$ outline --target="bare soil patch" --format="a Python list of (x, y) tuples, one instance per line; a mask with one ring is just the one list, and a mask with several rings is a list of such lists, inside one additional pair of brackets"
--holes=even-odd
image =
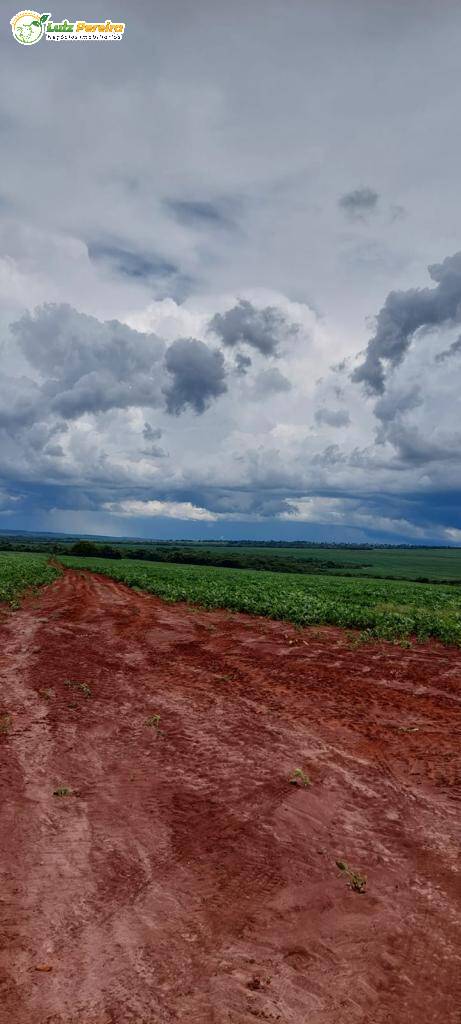
[[(249, 1024), (256, 1020), (300, 1024), (461, 1024), (460, 748), (461, 650), (429, 644), (406, 649), (386, 644), (354, 646), (343, 631), (322, 627), (304, 629), (224, 611), (205, 612), (136, 593), (108, 579), (70, 571), (0, 623), (0, 714), (7, 725), (0, 735), (0, 1022), (17, 1024)], [(356, 891), (337, 859), (367, 878), (365, 892)], [(298, 767), (312, 784), (288, 782)]]

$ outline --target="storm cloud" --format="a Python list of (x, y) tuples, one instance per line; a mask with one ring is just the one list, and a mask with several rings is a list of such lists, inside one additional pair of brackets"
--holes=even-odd
[(288, 335), (297, 335), (299, 328), (297, 324), (289, 323), (283, 313), (275, 307), (269, 306), (259, 310), (248, 300), (240, 299), (237, 304), (223, 314), (217, 313), (209, 323), (209, 330), (217, 335), (226, 346), (233, 347), (240, 344), (246, 344), (256, 349), (263, 355), (267, 356), (276, 355), (281, 341)]
[[(11, 325), (11, 331), (23, 356), (36, 374), (36, 379), (22, 378), (4, 384), (6, 392), (3, 408), (3, 423), (31, 422), (46, 414), (53, 413), (67, 419), (75, 419), (86, 413), (96, 414), (113, 409), (165, 407), (170, 414), (178, 415), (188, 406), (202, 414), (212, 401), (226, 391), (224, 357), (220, 351), (211, 349), (202, 341), (195, 339), (178, 339), (168, 347), (156, 334), (139, 332), (116, 320), (105, 322), (81, 313), (69, 306), (48, 304), (35, 310), (34, 314), (27, 313)], [(153, 441), (162, 435), (146, 423), (143, 432), (146, 440)]]
[(27, 313), (11, 325), (11, 333), (16, 339), (20, 350), (32, 369), (38, 372), (38, 388), (35, 393), (36, 405), (69, 418), (75, 418), (86, 412), (94, 413), (113, 408), (125, 408), (135, 405), (158, 406), (162, 401), (164, 343), (153, 334), (143, 334), (116, 320), (104, 322), (79, 312), (69, 305), (47, 304), (35, 310), (34, 314)]
[(167, 350), (165, 360), (166, 369), (172, 378), (171, 383), (164, 389), (167, 411), (178, 416), (188, 405), (198, 413), (203, 413), (209, 405), (212, 399), (218, 397), (226, 391), (224, 358), (219, 350), (211, 350), (202, 341), (195, 339), (177, 339)]
[(435, 360), (438, 363), (442, 363), (460, 353), (461, 353), (461, 334), (449, 347), (436, 355)]
[(461, 252), (447, 258), (440, 264), (434, 264), (428, 268), (431, 278), (437, 283), (435, 288), (411, 289), (404, 291), (391, 291), (376, 319), (376, 332), (368, 344), (364, 361), (353, 371), (352, 380), (363, 384), (370, 393), (382, 394), (385, 390), (387, 369), (397, 367), (403, 360), (418, 330), (439, 327), (459, 321), (461, 308)]
[(364, 220), (377, 208), (379, 197), (378, 193), (370, 187), (364, 186), (355, 189), (342, 195), (338, 201), (338, 205), (346, 214), (351, 220)]

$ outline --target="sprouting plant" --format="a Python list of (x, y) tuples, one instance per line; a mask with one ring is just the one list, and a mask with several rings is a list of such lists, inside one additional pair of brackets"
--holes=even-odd
[(6, 735), (9, 731), (12, 724), (12, 716), (8, 713), (2, 713), (0, 716), (0, 734)]
[(364, 629), (358, 633), (350, 635), (350, 642), (349, 644), (350, 648), (354, 649), (368, 643), (372, 642), (375, 638), (371, 629)]
[(66, 797), (72, 795), (72, 791), (69, 787), (65, 786), (61, 786), (53, 790), (53, 795), (57, 797)]
[(77, 681), (71, 680), (65, 680), (64, 685), (68, 686), (67, 687), (79, 690), (88, 698), (92, 696), (92, 692), (90, 686), (86, 683), (82, 683)]
[(154, 727), (160, 733), (160, 714), (153, 714), (147, 718), (145, 724), (150, 727)]
[(289, 780), (290, 784), (306, 787), (310, 786), (312, 783), (310, 777), (300, 768), (296, 768), (292, 776)]
[(337, 860), (335, 865), (348, 877), (350, 888), (361, 894), (365, 893), (366, 889), (367, 879), (367, 875), (362, 875), (358, 872), (350, 869), (345, 861)]
[(349, 877), (350, 881), (350, 885), (353, 890), (361, 894), (365, 893), (367, 881), (367, 877), (362, 875), (357, 872), (350, 872)]

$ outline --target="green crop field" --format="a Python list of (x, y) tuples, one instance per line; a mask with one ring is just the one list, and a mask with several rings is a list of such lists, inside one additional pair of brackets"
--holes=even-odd
[(63, 556), (62, 563), (70, 567), (91, 570), (157, 595), (168, 601), (189, 601), (207, 608), (226, 608), (289, 621), (302, 625), (327, 624), (360, 629), (370, 636), (395, 639), (415, 636), (422, 640), (433, 636), (445, 643), (461, 644), (461, 589), (457, 587), (418, 583), (396, 580), (369, 579), (335, 576), (314, 576), (200, 566), (165, 564), (124, 559), (116, 560)]
[(231, 556), (236, 559), (265, 559), (311, 563), (313, 569), (317, 562), (320, 568), (323, 563), (329, 562), (326, 568), (327, 575), (343, 574), (378, 578), (386, 578), (390, 577), (427, 582), (461, 582), (461, 548), (381, 548), (315, 547), (277, 546), (213, 545), (200, 544), (191, 546), (195, 554), (217, 559)]
[(59, 575), (59, 571), (48, 564), (48, 555), (21, 553), (0, 553), (0, 602), (6, 602), (12, 605), (16, 604), (18, 597), (29, 588), (52, 582)]
[(46, 553), (56, 556), (71, 555), (102, 558), (131, 559), (172, 564), (213, 565), (225, 568), (319, 575), (333, 575), (395, 579), (455, 585), (461, 585), (461, 548), (345, 546), (251, 542), (220, 542), (132, 540), (111, 538), (77, 538), (35, 534), (14, 536), (0, 533), (0, 551)]

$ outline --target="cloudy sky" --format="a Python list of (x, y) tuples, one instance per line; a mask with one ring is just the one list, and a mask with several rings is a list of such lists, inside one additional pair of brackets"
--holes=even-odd
[[(14, 42), (8, 21), (16, 9), (4, 9), (1, 35), (0, 318), (0, 528), (161, 537), (234, 537), (461, 544), (461, 219), (460, 188), (461, 6), (457, 0), (244, 0), (135, 0), (123, 6), (108, 2), (98, 16), (127, 22), (121, 43), (40, 43), (26, 48)], [(77, 3), (51, 9), (53, 19), (89, 17)]]

